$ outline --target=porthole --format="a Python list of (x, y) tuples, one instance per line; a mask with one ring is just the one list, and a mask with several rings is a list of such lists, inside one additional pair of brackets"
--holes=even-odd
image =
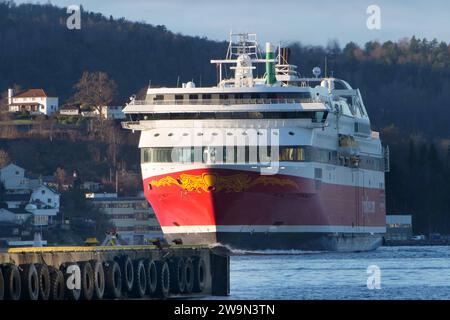
[(173, 133), (169, 133), (168, 135), (169, 137), (173, 136)]
[(188, 136), (190, 134), (187, 133), (183, 133), (183, 136)]
[(295, 133), (291, 131), (290, 130), (289, 135), (291, 135), (291, 136), (295, 135)]
[(154, 136), (154, 137), (158, 137), (160, 134), (159, 133), (155, 133)]

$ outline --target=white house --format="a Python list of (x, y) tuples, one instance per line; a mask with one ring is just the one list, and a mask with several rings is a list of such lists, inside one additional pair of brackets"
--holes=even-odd
[(123, 112), (123, 106), (114, 105), (111, 105), (107, 106), (102, 106), (100, 109), (100, 113), (98, 109), (96, 109), (93, 111), (95, 115), (107, 120), (122, 120), (126, 118), (125, 114)]
[(58, 193), (47, 186), (42, 185), (32, 191), (29, 204), (24, 208), (29, 212), (36, 216), (43, 216), (50, 217), (58, 215), (60, 204), (60, 196)]
[(22, 168), (14, 164), (10, 164), (0, 169), (0, 180), (3, 184), (6, 190), (28, 190), (30, 187), (29, 180), (25, 176), (25, 169)]
[(10, 112), (18, 112), (27, 111), (33, 114), (39, 114), (50, 115), (58, 110), (59, 106), (59, 101), (58, 97), (52, 97), (47, 95), (43, 89), (30, 89), (26, 91), (16, 95), (15, 94), (13, 89), (8, 89), (8, 104)]
[(60, 202), (60, 195), (55, 191), (45, 185), (41, 185), (34, 189), (29, 197), (29, 200), (25, 204), (25, 211), (33, 215), (33, 226), (46, 226), (52, 223), (52, 217), (56, 216), (59, 212)]
[[(9, 164), (0, 170), (0, 180), (7, 191), (4, 196), (4, 200), (8, 208), (7, 212), (3, 212), (3, 217), (8, 220), (12, 217), (10, 213), (15, 214), (17, 219), (21, 218), (18, 215), (19, 211), (25, 214), (33, 215), (34, 226), (45, 226), (52, 222), (52, 217), (59, 213), (60, 203), (60, 195), (48, 186), (43, 184), (41, 180), (33, 179), (29, 179), (25, 177), (25, 169), (13, 164)], [(0, 221), (2, 221), (2, 217), (0, 217)]]
[(122, 120), (126, 118), (124, 113), (123, 110), (124, 107), (122, 106), (103, 106), (101, 109), (101, 115), (104, 119), (111, 120), (116, 120), (114, 119)]
[(66, 105), (66, 106), (60, 108), (59, 111), (60, 115), (67, 116), (78, 116), (81, 114), (80, 109), (80, 107), (76, 105), (74, 106), (70, 105)]
[[(59, 194), (43, 184), (29, 193), (15, 194), (6, 193), (4, 196), (4, 200), (8, 208), (1, 212), (0, 213), (0, 221), (14, 222), (10, 219), (22, 220), (25, 221), (29, 216), (33, 216), (33, 224), (36, 226), (45, 226), (52, 223), (52, 217), (56, 216), (59, 212), (60, 202), (60, 198)], [(13, 213), (16, 216), (12, 216)]]
[(9, 209), (17, 209), (22, 207), (28, 203), (29, 203), (30, 199), (30, 192), (26, 193), (16, 193), (10, 194), (12, 193), (6, 193), (4, 196), (4, 201)]
[(31, 216), (31, 213), (25, 212), (21, 210), (7, 209), (0, 209), (0, 221), (3, 222), (8, 222), (21, 225)]

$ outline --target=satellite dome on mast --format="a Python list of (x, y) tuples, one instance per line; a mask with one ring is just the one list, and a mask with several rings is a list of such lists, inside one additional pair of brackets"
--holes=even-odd
[(313, 75), (317, 78), (321, 75), (321, 68), (319, 67), (314, 67), (312, 71)]

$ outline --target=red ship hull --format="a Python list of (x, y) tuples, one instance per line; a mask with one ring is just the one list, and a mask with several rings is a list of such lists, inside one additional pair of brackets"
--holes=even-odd
[(203, 244), (220, 243), (238, 249), (292, 249), (315, 250), (343, 250), (354, 251), (374, 249), (380, 245), (385, 226), (385, 198), (383, 189), (369, 188), (332, 184), (302, 177), (285, 175), (265, 176), (255, 172), (204, 168), (151, 177), (144, 179), (144, 188), (146, 196), (154, 210), (166, 237), (169, 241), (179, 238), (186, 244)]

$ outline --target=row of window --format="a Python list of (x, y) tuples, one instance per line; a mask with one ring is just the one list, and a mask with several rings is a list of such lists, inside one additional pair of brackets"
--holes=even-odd
[(320, 111), (316, 112), (310, 111), (302, 111), (276, 112), (268, 111), (266, 112), (196, 112), (164, 113), (151, 113), (143, 115), (139, 114), (132, 116), (133, 121), (144, 120), (197, 120), (220, 119), (309, 119), (313, 122), (318, 123), (324, 123), (329, 113)]
[(116, 219), (124, 220), (131, 219), (135, 219), (134, 215), (132, 214), (113, 214), (108, 216), (111, 217), (109, 218)]
[(164, 94), (150, 95), (149, 99), (155, 101), (175, 100), (179, 101), (184, 100), (200, 100), (198, 99), (207, 100), (218, 99), (222, 100), (239, 99), (310, 99), (312, 95), (308, 92), (298, 92), (296, 93), (225, 93), (203, 94)]
[[(380, 171), (384, 171), (384, 159), (367, 156), (352, 156), (341, 154), (336, 151), (334, 151), (306, 146), (286, 146), (274, 147), (240, 146), (228, 147), (175, 147), (141, 148), (141, 159), (142, 163), (212, 163), (216, 164), (225, 163), (229, 164), (234, 163), (246, 163), (255, 164), (260, 163), (267, 164), (271, 162), (314, 162), (351, 167), (357, 167), (365, 169)], [(272, 155), (278, 154), (278, 158)]]
[[(187, 163), (196, 162), (233, 163), (254, 163), (261, 162), (266, 163), (271, 161), (271, 148), (264, 147), (248, 146), (236, 147), (177, 147), (141, 148), (142, 163), (161, 162)], [(281, 147), (279, 153), (280, 161), (304, 161), (304, 148)]]
[(150, 213), (144, 212), (139, 212), (135, 213), (135, 219), (138, 220), (146, 220), (150, 219), (155, 218), (155, 215)]
[(137, 233), (144, 233), (150, 231), (159, 231), (162, 229), (158, 226), (153, 226), (139, 225), (134, 227), (134, 231)]
[(155, 216), (154, 214), (146, 213), (136, 213), (134, 214), (114, 214), (108, 215), (110, 219), (127, 220), (131, 219), (136, 220), (148, 220), (156, 217)]
[(136, 209), (147, 209), (149, 205), (145, 202), (134, 203), (130, 202), (97, 202), (99, 203), (94, 203), (98, 208), (109, 209), (125, 209), (129, 208)]
[(158, 226), (138, 226), (120, 227), (118, 226), (114, 228), (119, 232), (129, 232), (144, 233), (150, 231), (159, 231), (162, 229)]

